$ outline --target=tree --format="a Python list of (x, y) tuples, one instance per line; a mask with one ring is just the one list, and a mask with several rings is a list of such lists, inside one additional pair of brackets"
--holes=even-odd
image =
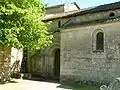
[(37, 49), (40, 49), (50, 44), (52, 40), (52, 36), (50, 35), (49, 35), (48, 31), (49, 23), (44, 23), (42, 20), (43, 16), (44, 18), (45, 10), (44, 5), (42, 4), (40, 0), (1, 0), (0, 3), (0, 44), (5, 46), (14, 47), (19, 49), (20, 48), (26, 48), (27, 50), (32, 52), (33, 51)]
[(51, 43), (52, 43), (52, 34), (51, 36), (48, 32), (48, 30), (50, 23), (46, 23), (42, 21), (43, 16), (44, 18), (45, 10), (44, 6), (45, 7), (41, 2), (40, 0), (0, 0), (0, 45), (9, 47), (13, 47), (18, 49), (22, 49), (21, 48), (26, 50), (26, 49), (30, 52), (34, 52), (36, 50), (43, 48), (47, 46)]

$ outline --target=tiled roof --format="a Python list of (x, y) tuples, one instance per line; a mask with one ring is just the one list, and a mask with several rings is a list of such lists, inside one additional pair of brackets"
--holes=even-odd
[(92, 7), (84, 9), (82, 9), (74, 11), (63, 13), (58, 14), (54, 14), (50, 16), (46, 16), (44, 17), (44, 21), (48, 21), (58, 19), (69, 17), (73, 16), (82, 15), (89, 13), (93, 13), (98, 12), (111, 10), (120, 9), (120, 1), (118, 2), (108, 4), (100, 5), (101, 6)]

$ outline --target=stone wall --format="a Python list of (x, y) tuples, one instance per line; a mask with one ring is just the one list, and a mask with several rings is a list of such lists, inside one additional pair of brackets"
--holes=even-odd
[[(120, 76), (120, 22), (115, 22), (117, 23), (101, 24), (85, 26), (79, 26), (63, 29), (61, 32), (61, 72), (61, 81), (68, 81), (77, 82), (84, 81), (103, 82), (110, 82), (115, 78)], [(94, 38), (92, 37), (93, 33), (96, 30), (103, 30), (104, 36), (104, 50), (103, 52), (95, 51), (93, 49), (94, 46), (93, 43)]]
[(7, 71), (8, 67), (8, 63), (9, 63), (8, 59), (11, 54), (11, 49), (7, 47), (4, 47), (0, 46), (0, 75), (3, 70), (2, 66), (3, 67), (7, 67), (5, 68)]
[(64, 11), (64, 6), (57, 6), (59, 7), (50, 8), (46, 8), (46, 13), (47, 15), (59, 13), (63, 13)]
[(12, 66), (15, 61), (18, 60), (20, 61), (19, 64), (21, 67), (22, 57), (23, 57), (22, 54), (22, 50), (19, 50), (15, 48), (3, 47), (1, 45), (0, 50), (0, 74), (2, 72), (3, 68), (1, 67), (6, 67), (6, 71), (8, 68), (10, 64)]
[[(106, 47), (104, 52), (94, 52), (93, 47), (94, 49), (94, 46), (92, 38), (92, 32), (97, 29), (101, 29), (104, 31), (106, 40), (110, 37), (110, 36), (111, 35), (106, 33), (109, 33), (105, 30), (107, 26), (108, 29), (110, 27), (106, 25), (108, 24), (95, 25), (91, 26), (77, 26), (63, 30), (59, 28), (58, 27), (58, 22), (61, 21), (61, 25), (62, 27), (66, 27), (66, 25), (68, 25), (72, 23), (80, 23), (82, 22), (95, 20), (102, 19), (107, 19), (114, 18), (120, 16), (120, 11), (118, 8), (117, 10), (101, 11), (103, 12), (91, 13), (82, 15), (78, 15), (73, 17), (69, 17), (53, 20), (52, 23), (51, 27), (49, 31), (54, 35), (53, 42), (50, 46), (51, 47), (46, 47), (45, 49), (41, 50), (32, 57), (30, 61), (31, 64), (29, 66), (31, 74), (32, 73), (36, 73), (43, 76), (53, 76), (54, 62), (54, 53), (55, 49), (59, 48), (62, 50), (61, 53), (61, 79), (62, 79), (68, 75), (68, 77), (70, 80), (75, 79), (77, 79), (73, 81), (88, 80), (97, 81), (98, 75), (98, 73), (94, 73), (93, 69), (93, 65), (95, 68), (99, 66), (99, 64), (98, 63), (105, 62), (104, 59), (107, 60), (107, 57), (111, 57), (106, 52), (108, 52)], [(80, 72), (82, 72), (82, 74), (89, 74), (83, 71), (85, 69), (91, 73), (91, 71), (95, 74), (94, 76), (91, 75), (89, 79), (87, 75), (83, 77), (80, 80), (75, 77), (79, 76)], [(109, 16), (112, 12), (116, 15), (112, 17)], [(114, 32), (114, 30), (112, 28), (111, 31), (108, 30), (110, 34), (112, 31)], [(61, 30), (62, 33), (57, 32), (55, 31)], [(76, 76), (74, 72), (78, 72), (78, 75), (77, 73)], [(101, 76), (101, 81), (106, 78), (102, 78)], [(88, 68), (89, 66), (92, 70), (89, 70)], [(103, 74), (102, 70), (102, 75), (106, 75), (107, 77), (107, 74)], [(96, 62), (96, 59), (98, 59), (99, 62)], [(109, 67), (111, 66), (104, 64)], [(95, 75), (97, 76), (94, 78), (93, 78)], [(52, 10), (49, 12), (53, 11), (55, 10)], [(92, 64), (95, 63), (96, 63), (98, 64)], [(113, 25), (110, 26), (113, 27)], [(107, 42), (106, 42), (107, 44), (109, 43)], [(71, 60), (71, 62), (68, 61)], [(88, 65), (88, 66), (86, 65), (87, 63)], [(106, 34), (108, 35), (107, 37)], [(61, 46), (60, 44), (61, 41)], [(81, 63), (83, 64), (78, 64)], [(108, 80), (107, 78), (106, 81)], [(65, 60), (65, 64), (64, 62)], [(87, 70), (86, 68), (87, 66)], [(68, 69), (69, 67), (69, 71)], [(92, 79), (96, 79), (94, 80)], [(57, 11), (57, 8), (56, 9)], [(72, 71), (73, 70), (73, 73)]]
[[(83, 22), (88, 21), (97, 20), (109, 18), (119, 17), (120, 15), (120, 9), (115, 10), (113, 11), (114, 10), (104, 11), (94, 13), (90, 13), (76, 16), (76, 22)], [(114, 13), (114, 16), (110, 16), (111, 13)]]
[(48, 76), (46, 77), (52, 76), (53, 78), (54, 66), (54, 60), (55, 56), (54, 58), (54, 53), (56, 49), (60, 49), (60, 34), (61, 33), (57, 32), (53, 34), (54, 37), (53, 42), (50, 46), (43, 49), (39, 51), (34, 55), (32, 57), (30, 61), (31, 65), (29, 66), (30, 68), (30, 72), (40, 76)]
[(49, 14), (53, 15), (53, 14), (67, 12), (77, 10), (79, 9), (78, 6), (77, 7), (75, 3), (66, 3), (62, 5), (51, 6), (46, 8), (46, 15), (51, 15)]

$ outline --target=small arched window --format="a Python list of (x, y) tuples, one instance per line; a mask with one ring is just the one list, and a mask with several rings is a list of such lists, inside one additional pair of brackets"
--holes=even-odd
[(96, 50), (104, 50), (104, 36), (103, 32), (98, 32), (96, 36)]
[(114, 11), (113, 13), (112, 11), (109, 15), (109, 17), (114, 17), (115, 15)]

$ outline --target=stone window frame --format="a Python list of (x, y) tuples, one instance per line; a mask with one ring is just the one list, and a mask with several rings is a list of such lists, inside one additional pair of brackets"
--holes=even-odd
[(109, 15), (110, 19), (111, 18), (116, 16), (116, 13), (114, 12), (110, 12)]
[[(105, 48), (104, 42), (105, 44), (105, 34), (103, 30), (104, 29), (97, 29), (93, 31), (92, 34), (92, 52), (104, 52), (104, 46)], [(97, 50), (97, 46), (96, 48), (97, 44), (96, 46), (97, 42), (96, 40), (97, 38), (97, 34), (99, 33), (102, 32), (103, 34), (103, 49), (101, 50)]]

